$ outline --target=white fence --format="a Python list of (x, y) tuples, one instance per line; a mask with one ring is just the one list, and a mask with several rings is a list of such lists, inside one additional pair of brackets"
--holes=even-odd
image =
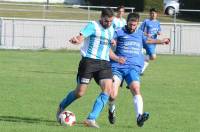
[(0, 47), (4, 48), (13, 49), (60, 49), (64, 48), (71, 49), (75, 49), (79, 48), (79, 47), (69, 44), (68, 41), (69, 40), (71, 36), (75, 35), (79, 32), (80, 28), (84, 26), (86, 22), (87, 21), (66, 21), (60, 20), (54, 21), (56, 20), (39, 20), (15, 19), (3, 18), (1, 24), (2, 22), (1, 31), (1, 42)]
[[(74, 49), (78, 50), (81, 46), (74, 46), (67, 41), (73, 36), (78, 34), (81, 28), (82, 28), (86, 25), (87, 21), (60, 20), (52, 20), (20, 19), (6, 18), (2, 18), (0, 24), (0, 48), (13, 49), (64, 49), (62, 48), (69, 49)], [(193, 24), (175, 23), (177, 24), (169, 23), (161, 23), (162, 33), (164, 34), (160, 37), (171, 37), (171, 44), (167, 46), (158, 46), (157, 51), (158, 53), (171, 54), (200, 54), (200, 24)]]

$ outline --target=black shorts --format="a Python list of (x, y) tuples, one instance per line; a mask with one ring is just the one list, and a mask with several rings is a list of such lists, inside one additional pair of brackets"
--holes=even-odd
[(112, 74), (111, 65), (109, 61), (94, 59), (89, 58), (85, 57), (82, 57), (81, 62), (80, 60), (78, 71), (77, 78), (77, 82), (81, 84), (88, 84), (93, 77), (94, 79), (95, 80), (97, 84), (99, 84), (99, 80), (104, 79), (112, 79)]

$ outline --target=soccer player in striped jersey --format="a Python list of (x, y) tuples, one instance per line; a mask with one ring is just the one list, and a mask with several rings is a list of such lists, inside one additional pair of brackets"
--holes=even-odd
[(114, 29), (121, 28), (125, 26), (126, 25), (126, 21), (123, 17), (125, 14), (125, 7), (124, 6), (120, 6), (117, 8), (117, 12), (116, 17), (114, 17), (113, 21), (113, 25)]
[[(124, 27), (115, 31), (114, 36), (114, 41), (116, 41), (116, 50), (111, 57), (111, 59), (115, 59), (113, 61), (111, 60), (113, 76), (113, 87), (109, 101), (109, 115), (108, 117), (111, 124), (114, 124), (115, 122), (116, 117), (115, 112), (115, 100), (117, 96), (119, 87), (123, 79), (125, 80), (128, 85), (133, 96), (133, 102), (136, 114), (136, 120), (138, 127), (142, 127), (144, 123), (149, 117), (149, 113), (147, 112), (143, 112), (143, 101), (142, 96), (140, 90), (140, 74), (144, 64), (144, 56), (142, 52), (144, 41), (145, 43), (168, 44), (170, 39), (166, 38), (165, 38), (161, 40), (148, 38), (148, 37), (144, 35), (143, 31), (137, 28), (137, 26), (139, 22), (139, 15), (136, 13), (130, 13), (127, 18), (127, 25)], [(117, 57), (120, 57), (125, 59), (125, 63), (123, 64), (119, 64), (119, 63), (115, 61)]]
[(57, 112), (57, 118), (58, 122), (60, 121), (58, 117), (61, 112), (73, 102), (84, 95), (87, 89), (88, 84), (93, 77), (96, 82), (100, 86), (102, 91), (96, 99), (93, 106), (92, 110), (89, 114), (87, 118), (84, 122), (85, 125), (91, 127), (99, 128), (98, 123), (97, 125), (96, 120), (107, 103), (110, 93), (110, 91), (112, 87), (112, 74), (111, 65), (109, 61), (109, 54), (111, 45), (111, 41), (113, 37), (114, 31), (112, 24), (113, 16), (114, 14), (111, 8), (106, 8), (102, 10), (100, 20), (98, 21), (94, 21), (90, 22), (81, 30), (79, 35), (72, 38), (70, 40), (71, 43), (76, 45), (77, 44), (81, 44), (84, 40), (84, 43), (81, 49), (81, 54), (82, 58), (79, 64), (78, 72), (77, 77), (77, 85), (75, 89), (68, 93), (66, 97), (63, 99), (59, 105)]
[[(150, 14), (150, 18), (144, 20), (140, 27), (140, 28), (148, 37), (153, 39), (157, 39), (157, 36), (160, 35), (161, 35), (161, 30), (160, 23), (157, 19), (157, 10), (155, 8), (151, 8), (149, 12)], [(156, 58), (156, 44), (146, 44), (145, 42), (144, 47), (145, 51), (146, 49), (146, 55), (143, 69), (142, 70), (141, 75), (143, 74), (145, 70), (148, 66), (149, 64), (149, 60), (155, 60)]]

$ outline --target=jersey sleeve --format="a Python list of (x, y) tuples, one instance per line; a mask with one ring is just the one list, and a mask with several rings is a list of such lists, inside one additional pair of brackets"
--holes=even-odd
[(119, 30), (115, 30), (114, 32), (113, 39), (116, 40), (117, 40), (118, 36), (118, 32), (117, 31)]
[(146, 43), (146, 42), (148, 38), (143, 32), (142, 35), (142, 40), (143, 44)]
[(127, 23), (125, 19), (123, 19), (123, 22), (124, 26), (128, 24)]
[(158, 32), (162, 32), (161, 31), (160, 21), (158, 24)]
[(146, 27), (145, 28), (146, 24), (146, 21), (143, 21), (139, 28), (141, 30), (144, 32)]
[(112, 23), (112, 25), (114, 29), (115, 30), (117, 26), (116, 23), (116, 18), (114, 16)]
[(91, 35), (95, 33), (95, 27), (93, 23), (91, 22), (90, 22), (79, 32), (86, 38)]

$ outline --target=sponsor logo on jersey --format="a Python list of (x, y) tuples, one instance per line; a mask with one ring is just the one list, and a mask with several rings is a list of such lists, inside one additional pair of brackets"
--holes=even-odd
[(130, 38), (127, 36), (123, 36), (124, 39)]

